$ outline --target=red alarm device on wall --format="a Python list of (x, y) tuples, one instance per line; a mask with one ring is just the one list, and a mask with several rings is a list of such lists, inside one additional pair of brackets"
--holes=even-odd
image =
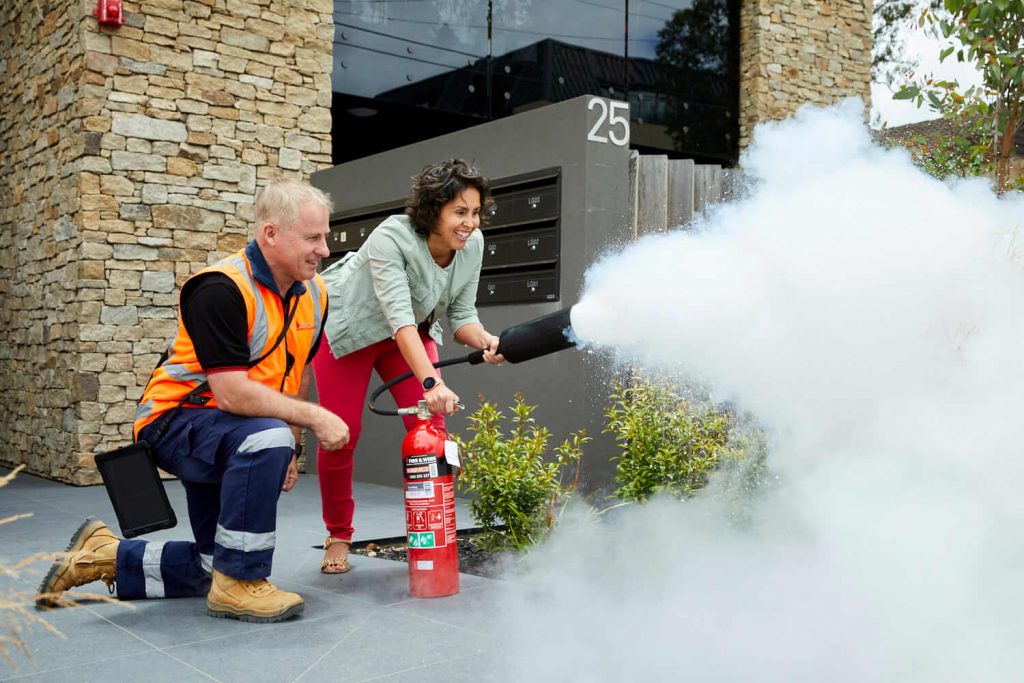
[(121, 0), (97, 0), (97, 6), (93, 13), (100, 25), (119, 26), (123, 25), (123, 9)]

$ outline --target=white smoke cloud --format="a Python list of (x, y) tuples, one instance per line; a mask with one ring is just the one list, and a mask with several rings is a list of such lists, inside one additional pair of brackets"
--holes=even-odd
[(772, 434), (769, 465), (782, 482), (760, 501), (750, 527), (732, 526), (714, 498), (680, 503), (663, 499), (597, 520), (584, 515), (565, 523), (531, 559), (525, 575), (511, 584), (502, 622), (511, 653), (500, 664), (508, 680), (891, 681), (1020, 681), (1024, 630), (1024, 419), (1024, 275), (1014, 247), (1024, 218), (1024, 200), (996, 198), (982, 181), (945, 184), (917, 171), (902, 151), (887, 151), (871, 143), (859, 103), (851, 101), (828, 109), (804, 108), (792, 120), (760, 126), (742, 164), (754, 185), (746, 198), (718, 207), (699, 228), (648, 238), (592, 266), (572, 323), (577, 335), (667, 372), (684, 371), (756, 415)]

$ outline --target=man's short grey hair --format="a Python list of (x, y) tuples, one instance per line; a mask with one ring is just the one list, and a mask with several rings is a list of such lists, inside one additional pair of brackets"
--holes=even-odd
[(271, 182), (258, 193), (255, 202), (255, 222), (258, 227), (268, 222), (284, 227), (292, 225), (298, 220), (300, 207), (310, 204), (326, 208), (329, 214), (334, 210), (334, 203), (328, 194), (304, 182), (292, 179), (279, 179)]

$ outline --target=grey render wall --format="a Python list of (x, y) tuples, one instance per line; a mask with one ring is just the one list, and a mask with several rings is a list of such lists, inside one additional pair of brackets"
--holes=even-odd
[[(425, 165), (454, 155), (474, 160), (488, 177), (498, 179), (553, 167), (561, 167), (560, 302), (480, 307), (482, 324), (495, 335), (513, 325), (573, 305), (578, 300), (586, 268), (609, 247), (626, 243), (632, 236), (627, 222), (629, 147), (587, 139), (601, 115), (602, 107), (590, 105), (595, 98), (587, 96), (551, 105), (314, 173), (310, 181), (332, 194), (338, 212), (402, 200), (408, 192), (411, 176)], [(589, 489), (603, 485), (610, 478), (611, 441), (600, 436), (602, 413), (608, 393), (608, 375), (599, 358), (583, 351), (568, 350), (520, 364), (497, 366), (453, 366), (444, 370), (445, 381), (461, 396), (468, 409), (447, 422), (450, 432), (464, 432), (467, 414), (478, 406), (481, 393), (507, 410), (516, 391), (521, 391), (528, 403), (539, 405), (535, 415), (539, 423), (552, 429), (552, 446), (556, 445), (570, 432), (584, 427), (595, 438), (585, 460), (584, 479)], [(356, 479), (389, 485), (400, 482), (400, 444), (405, 431), (399, 418), (377, 416), (365, 411), (361, 440), (356, 452)], [(463, 355), (468, 351), (451, 340), (448, 328), (441, 358)], [(381, 406), (392, 407), (390, 396), (383, 396)], [(345, 144), (343, 131), (334, 144)]]

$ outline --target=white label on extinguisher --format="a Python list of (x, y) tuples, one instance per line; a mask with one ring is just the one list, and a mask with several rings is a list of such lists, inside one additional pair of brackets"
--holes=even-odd
[(450, 439), (445, 441), (445, 459), (450, 466), (455, 467), (461, 467), (459, 458), (458, 445), (455, 441)]
[(406, 487), (406, 493), (405, 497), (408, 499), (431, 499), (434, 495), (433, 481), (422, 481), (420, 482), (407, 482)]
[(434, 567), (433, 566), (434, 564), (432, 560), (417, 560), (416, 563), (416, 570), (423, 570), (432, 571)]

